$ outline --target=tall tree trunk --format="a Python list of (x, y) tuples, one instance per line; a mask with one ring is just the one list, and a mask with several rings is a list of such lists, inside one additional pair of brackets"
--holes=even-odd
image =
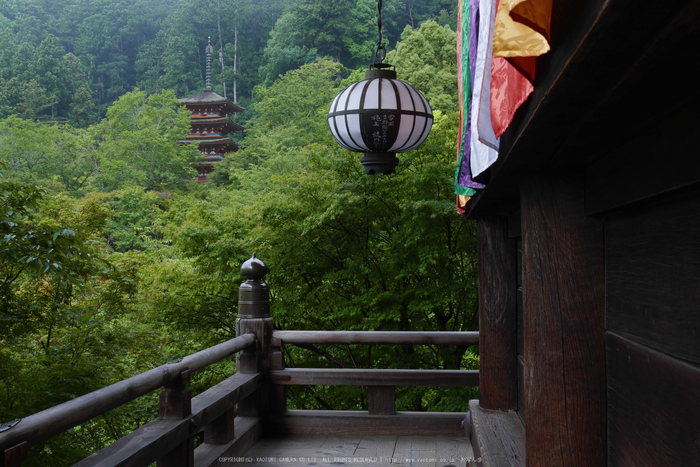
[(219, 39), (219, 44), (220, 48), (219, 53), (219, 60), (221, 65), (222, 73), (222, 83), (223, 87), (224, 99), (226, 96), (226, 84), (224, 78), (223, 80), (224, 64), (223, 43), (222, 39), (221, 26), (220, 1), (221, 0), (217, 0), (217, 23)]
[(237, 53), (238, 31), (238, 18), (236, 18), (234, 29), (234, 60), (233, 91), (233, 100), (234, 104), (237, 104), (237, 70), (238, 62)]

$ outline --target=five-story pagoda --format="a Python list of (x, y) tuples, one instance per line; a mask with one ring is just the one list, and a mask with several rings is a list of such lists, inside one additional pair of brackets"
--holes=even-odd
[(195, 167), (198, 173), (197, 182), (207, 182), (211, 180), (207, 177), (214, 169), (214, 164), (222, 159), (227, 152), (238, 150), (238, 145), (227, 135), (244, 129), (243, 127), (233, 122), (231, 116), (236, 113), (245, 110), (224, 97), (221, 96), (212, 90), (211, 81), (211, 66), (213, 49), (210, 39), (206, 51), (207, 62), (206, 75), (206, 87), (202, 92), (186, 98), (179, 99), (180, 105), (184, 105), (191, 113), (191, 132), (183, 143), (189, 143), (196, 142), (203, 156), (201, 163)]

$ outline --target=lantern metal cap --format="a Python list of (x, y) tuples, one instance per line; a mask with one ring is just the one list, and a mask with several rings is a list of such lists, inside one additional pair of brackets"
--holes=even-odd
[(375, 69), (371, 68), (365, 72), (365, 80), (380, 78), (389, 79), (397, 79), (397, 74), (395, 69), (390, 69), (384, 68), (392, 65), (387, 65), (381, 64), (385, 66), (383, 67)]

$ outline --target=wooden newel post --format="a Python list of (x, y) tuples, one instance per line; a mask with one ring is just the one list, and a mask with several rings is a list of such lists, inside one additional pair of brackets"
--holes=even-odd
[[(263, 279), (269, 269), (254, 255), (241, 266), (241, 274), (248, 280), (240, 285), (239, 296), (237, 330), (238, 335), (249, 333), (254, 333), (257, 339), (255, 348), (242, 351), (239, 355), (237, 363), (237, 371), (243, 373), (261, 373), (269, 375), (270, 370), (276, 370), (284, 368), (279, 340), (271, 338), (274, 327), (270, 312), (269, 289)], [(268, 420), (266, 424), (270, 428), (274, 421), (274, 414), (286, 410), (285, 387), (272, 387), (268, 376), (260, 390), (239, 403), (238, 408), (238, 414), (242, 416), (257, 416)]]

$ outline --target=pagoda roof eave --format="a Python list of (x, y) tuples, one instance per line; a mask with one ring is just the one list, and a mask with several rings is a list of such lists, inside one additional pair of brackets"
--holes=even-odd
[(192, 117), (191, 120), (192, 124), (196, 124), (196, 125), (208, 123), (225, 123), (227, 128), (231, 128), (229, 129), (232, 130), (227, 132), (230, 133), (246, 130), (244, 129), (246, 128), (232, 121), (230, 117)]
[(227, 98), (224, 97), (211, 90), (205, 90), (201, 92), (191, 96), (179, 99), (180, 105), (194, 104), (192, 105), (201, 104), (224, 104), (230, 114), (244, 111), (245, 109), (235, 104)]
[(195, 142), (201, 145), (226, 144), (232, 147), (233, 151), (236, 151), (240, 149), (239, 145), (230, 138), (228, 137), (210, 138), (206, 137), (189, 137), (186, 139), (181, 139), (177, 141), (182, 144), (187, 144)]

